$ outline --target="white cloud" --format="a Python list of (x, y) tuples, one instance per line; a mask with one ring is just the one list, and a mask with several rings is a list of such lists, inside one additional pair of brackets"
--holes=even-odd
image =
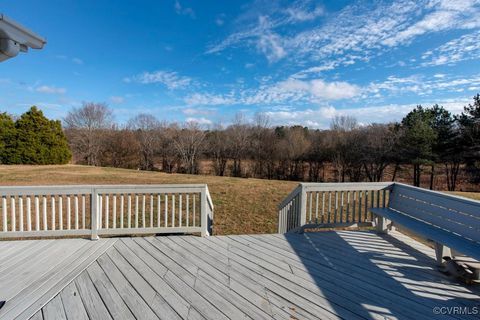
[[(331, 121), (336, 115), (346, 115), (355, 117), (361, 124), (384, 123), (399, 121), (417, 105), (415, 104), (390, 104), (385, 105), (356, 108), (336, 108), (332, 106), (321, 107), (317, 109), (313, 109), (282, 111), (268, 111), (264, 113), (270, 117), (273, 125), (305, 125), (314, 128), (327, 129)], [(435, 104), (443, 106), (452, 113), (457, 114), (463, 112), (463, 106), (467, 105), (472, 100), (467, 98), (461, 98), (457, 99), (434, 100), (421, 103), (423, 105), (429, 107)]]
[(432, 78), (421, 75), (414, 75), (407, 77), (403, 77), (389, 76), (385, 81), (377, 82), (373, 82), (363, 90), (363, 98), (367, 98), (370, 94), (381, 94), (381, 93), (405, 95), (407, 93), (413, 93), (422, 96), (432, 95), (439, 90), (444, 94), (448, 92), (459, 92), (459, 90), (463, 90), (467, 87), (474, 87), (480, 85), (480, 74), (475, 75), (468, 77), (461, 77), (443, 74), (436, 74), (431, 77)]
[(206, 93), (195, 93), (183, 99), (187, 105), (227, 105), (235, 103), (235, 98), (231, 95), (218, 95)]
[[(432, 33), (450, 30), (466, 30), (480, 27), (480, 2), (476, 0), (401, 0), (392, 2), (355, 3), (327, 16), (324, 23), (313, 25), (301, 31), (291, 28), (289, 33), (279, 33), (285, 25), (316, 18), (322, 15), (322, 9), (314, 10), (310, 1), (296, 1), (291, 7), (279, 8), (272, 4), (270, 11), (260, 10), (255, 15), (250, 8), (243, 14), (250, 18), (240, 19), (237, 30), (220, 42), (209, 47), (206, 53), (217, 53), (229, 48), (245, 47), (250, 48), (255, 47), (271, 62), (287, 58), (301, 65), (307, 62), (322, 62), (314, 72), (329, 70), (342, 65), (350, 65), (358, 61), (366, 61), (400, 45), (406, 45), (421, 36)], [(310, 9), (306, 11), (303, 3), (310, 3)]]
[(177, 72), (162, 71), (160, 69), (159, 71), (149, 72), (144, 72), (141, 74), (130, 77), (124, 78), (124, 82), (128, 83), (135, 82), (143, 84), (147, 84), (160, 83), (166, 86), (169, 90), (176, 89), (181, 89), (186, 87), (192, 84), (192, 79), (188, 77), (183, 76), (179, 76)]
[(421, 65), (424, 66), (436, 66), (446, 64), (452, 64), (460, 61), (480, 59), (480, 31), (476, 31), (462, 36), (458, 38), (449, 41), (435, 49), (426, 52), (421, 56), (424, 61)]
[(236, 91), (232, 91), (227, 94), (195, 93), (184, 98), (184, 102), (188, 105), (192, 106), (199, 105), (232, 105), (236, 104), (251, 105), (276, 105), (284, 103), (294, 103), (298, 102), (309, 103), (314, 103), (352, 98), (360, 95), (363, 90), (359, 87), (349, 83), (340, 81), (336, 82), (327, 82), (321, 79), (305, 80), (290, 78), (289, 79), (271, 84), (262, 84), (258, 88), (246, 89), (241, 89)]
[(344, 82), (329, 82), (319, 79), (308, 80), (308, 81), (291, 78), (287, 80), (279, 83), (275, 89), (279, 89), (284, 92), (303, 92), (309, 94), (314, 97), (329, 100), (337, 100), (341, 99), (352, 98), (360, 94), (360, 89), (358, 86)]
[(269, 62), (274, 62), (279, 60), (285, 56), (286, 52), (282, 44), (282, 38), (278, 35), (271, 32), (266, 33), (261, 35), (258, 40), (257, 45), (258, 50), (265, 55)]
[(74, 64), (82, 65), (84, 63), (82, 59), (78, 58), (77, 59), (76, 57), (72, 59), (72, 62), (76, 63)]
[(196, 17), (195, 13), (192, 8), (188, 7), (184, 7), (180, 4), (179, 0), (175, 0), (174, 6), (175, 12), (179, 15), (186, 15), (193, 19)]
[(284, 10), (289, 16), (292, 21), (297, 21), (301, 22), (313, 20), (325, 14), (323, 7), (317, 6), (311, 9), (307, 7), (307, 1), (297, 1), (297, 6), (294, 5)]
[(53, 94), (62, 94), (66, 93), (66, 90), (67, 89), (58, 87), (52, 86), (43, 85), (36, 88), (35, 87), (35, 91), (42, 93)]
[(210, 109), (212, 108), (207, 109), (191, 108), (185, 108), (181, 110), (184, 115), (192, 116), (197, 115), (210, 115), (215, 113), (216, 111), (216, 109)]
[(211, 125), (214, 123), (211, 120), (204, 117), (196, 118), (192, 117), (188, 117), (187, 119), (186, 117), (186, 122), (192, 122), (196, 123), (200, 125)]
[(110, 99), (113, 103), (119, 104), (124, 102), (125, 100), (125, 98), (121, 96), (111, 96)]

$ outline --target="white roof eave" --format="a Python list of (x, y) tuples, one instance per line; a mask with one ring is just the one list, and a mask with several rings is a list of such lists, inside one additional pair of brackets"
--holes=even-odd
[(5, 14), (0, 13), (0, 37), (5, 36), (17, 42), (22, 45), (35, 49), (42, 49), (46, 43), (46, 39), (40, 36), (33, 32), (10, 19), (4, 15)]

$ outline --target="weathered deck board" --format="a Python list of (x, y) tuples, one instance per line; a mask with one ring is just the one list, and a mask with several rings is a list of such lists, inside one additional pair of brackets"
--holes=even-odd
[[(8, 270), (8, 275), (0, 275), (4, 280), (0, 285), (0, 300), (7, 298), (7, 304), (0, 311), (0, 318), (16, 316), (20, 319), (195, 319), (393, 319), (428, 319), (434, 317), (432, 309), (436, 306), (452, 306), (469, 307), (478, 306), (480, 295), (479, 287), (467, 287), (453, 281), (436, 270), (433, 250), (396, 231), (387, 237), (368, 232), (339, 231), (302, 234), (222, 236), (210, 237), (179, 236), (102, 239), (96, 242), (85, 240), (57, 240), (14, 242), (0, 242), (0, 270)], [(451, 315), (443, 318), (470, 319), (464, 315)]]
[[(20, 241), (8, 241), (18, 248), (19, 260), (12, 257), (6, 261), (1, 261), (5, 268), (0, 281), (0, 300), (5, 300), (6, 304), (0, 311), (0, 319), (28, 318), (33, 315), (79, 274), (89, 264), (96, 260), (99, 255), (103, 253), (102, 249), (107, 247), (114, 243), (116, 239), (103, 239), (97, 242), (80, 239), (26, 241), (27, 246)], [(0, 242), (0, 247), (9, 242)]]

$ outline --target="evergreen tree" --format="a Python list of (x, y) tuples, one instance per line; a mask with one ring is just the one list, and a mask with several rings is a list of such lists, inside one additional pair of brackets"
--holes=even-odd
[(0, 113), (0, 164), (6, 164), (13, 163), (17, 162), (15, 158), (16, 140), (16, 132), (15, 123), (10, 115), (6, 113)]
[(433, 117), (432, 112), (430, 112), (419, 105), (402, 119), (402, 125), (404, 132), (401, 143), (403, 153), (404, 161), (412, 164), (414, 169), (413, 178), (413, 182), (415, 186), (420, 186), (420, 178), (423, 165), (431, 165), (434, 161), (434, 156), (433, 147), (437, 138), (437, 134), (432, 127)]
[(473, 99), (473, 104), (470, 104), (464, 108), (464, 112), (458, 117), (462, 138), (462, 144), (464, 147), (465, 157), (467, 173), (472, 183), (480, 183), (480, 94), (477, 94)]
[(47, 119), (39, 109), (34, 106), (26, 112), (15, 122), (16, 134), (16, 142), (15, 155), (9, 163), (30, 164), (65, 164), (71, 159), (71, 155), (66, 138), (63, 132), (60, 121), (51, 120)]

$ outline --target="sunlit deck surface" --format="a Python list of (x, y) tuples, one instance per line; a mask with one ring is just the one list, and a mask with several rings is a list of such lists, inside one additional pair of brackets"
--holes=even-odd
[[(436, 270), (433, 250), (397, 232), (386, 235), (355, 231), (337, 231), (316, 233), (198, 237), (192, 236), (172, 236), (104, 239), (97, 241), (77, 239), (19, 241), (0, 241), (0, 300), (7, 301), (0, 311), (0, 319), (134, 319), (338, 319), (368, 319), (372, 318), (427, 319), (437, 316), (432, 312), (434, 307), (471, 307), (480, 305), (480, 291), (478, 287), (466, 286), (454, 282)], [(456, 315), (459, 320), (470, 316)]]

